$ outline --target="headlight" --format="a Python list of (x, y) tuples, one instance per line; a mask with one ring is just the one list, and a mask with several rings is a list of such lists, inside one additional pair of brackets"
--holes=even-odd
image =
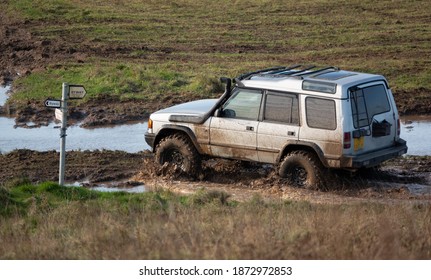
[(152, 119), (149, 119), (148, 122), (148, 129), (152, 129), (153, 127), (153, 123)]

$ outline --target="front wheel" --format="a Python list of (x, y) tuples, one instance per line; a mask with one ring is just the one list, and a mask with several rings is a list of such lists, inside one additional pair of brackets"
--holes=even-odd
[(279, 174), (280, 176), (288, 179), (289, 183), (297, 187), (312, 188), (318, 188), (324, 185), (323, 182), (323, 173), (324, 167), (319, 160), (315, 155), (305, 151), (293, 151), (285, 156), (285, 157), (281, 163), (279, 170)]
[(162, 139), (156, 148), (155, 157), (156, 162), (162, 166), (166, 166), (171, 167), (176, 171), (187, 174), (191, 176), (195, 176), (199, 175), (201, 167), (201, 159), (199, 154), (194, 146), (186, 136), (179, 134), (173, 134)]

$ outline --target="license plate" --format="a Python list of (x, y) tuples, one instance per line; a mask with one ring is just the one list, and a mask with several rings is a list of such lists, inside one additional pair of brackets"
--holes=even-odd
[(364, 146), (364, 141), (365, 137), (364, 136), (359, 138), (354, 138), (354, 150), (356, 151), (363, 148)]

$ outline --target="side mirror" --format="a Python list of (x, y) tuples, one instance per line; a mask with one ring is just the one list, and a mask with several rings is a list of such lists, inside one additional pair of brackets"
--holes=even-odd
[(220, 109), (216, 109), (214, 115), (216, 117), (221, 117), (222, 113), (222, 110)]
[(222, 111), (222, 116), (224, 117), (231, 118), (235, 118), (236, 116), (236, 112), (234, 110), (230, 109), (226, 109)]

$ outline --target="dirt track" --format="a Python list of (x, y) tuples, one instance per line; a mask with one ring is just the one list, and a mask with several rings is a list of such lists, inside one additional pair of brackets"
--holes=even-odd
[[(376, 201), (390, 203), (406, 201), (422, 202), (431, 203), (431, 159), (427, 157), (409, 157), (391, 161), (378, 172), (371, 174), (359, 175), (352, 177), (346, 174), (332, 174), (331, 183), (326, 190), (310, 190), (292, 187), (276, 174), (273, 167), (269, 165), (253, 164), (227, 160), (210, 160), (204, 161), (203, 173), (198, 181), (185, 177), (161, 174), (160, 169), (154, 165), (152, 156), (149, 152), (135, 153), (129, 153), (116, 151), (67, 152), (66, 183), (84, 182), (84, 186), (93, 187), (105, 182), (114, 186), (126, 188), (138, 184), (144, 184), (150, 188), (166, 188), (175, 192), (190, 193), (202, 188), (212, 191), (217, 190), (226, 192), (235, 200), (249, 199), (256, 195), (269, 199), (282, 199), (304, 200), (320, 203), (343, 203), (367, 201)], [(58, 155), (55, 151), (43, 152), (38, 152), (27, 150), (19, 150), (0, 156), (0, 184), (8, 184), (12, 181), (25, 178), (32, 182), (53, 181), (58, 181)], [(420, 194), (421, 189), (424, 193)]]

